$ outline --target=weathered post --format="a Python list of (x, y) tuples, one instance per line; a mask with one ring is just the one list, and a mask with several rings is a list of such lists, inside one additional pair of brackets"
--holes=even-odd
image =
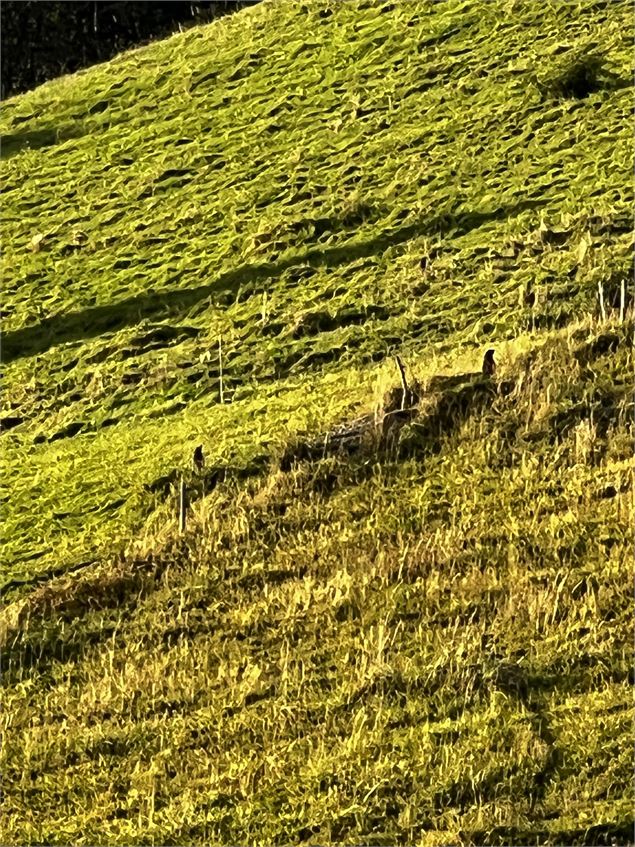
[(218, 344), (219, 356), (219, 381), (220, 403), (223, 404), (224, 402), (223, 369), (222, 354), (222, 340), (219, 336)]
[(395, 355), (395, 359), (400, 375), (402, 386), (402, 395), (401, 410), (403, 411), (406, 406), (407, 400), (409, 396), (409, 390), (404, 366), (399, 356)]
[(598, 287), (600, 310), (603, 323), (606, 322), (606, 314), (604, 302), (604, 296), (603, 287), (601, 283), (602, 282), (598, 282)]
[(187, 494), (184, 480), (182, 476), (180, 483), (179, 496), (179, 533), (183, 534), (186, 528), (187, 506)]
[(621, 280), (620, 303), (620, 322), (624, 322), (625, 312), (626, 288), (625, 278), (624, 278)]

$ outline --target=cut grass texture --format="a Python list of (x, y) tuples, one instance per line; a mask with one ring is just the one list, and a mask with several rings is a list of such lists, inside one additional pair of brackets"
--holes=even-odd
[[(279, 2), (264, 3), (9, 100), (2, 113), (4, 331), (3, 335), (4, 607), (0, 615), (3, 674), (1, 843), (611, 844), (630, 840), (630, 702), (632, 369), (630, 268), (632, 251), (631, 8), (623, 2)], [(422, 388), (417, 414), (382, 440), (373, 408), (399, 379), (390, 354), (398, 351)], [(187, 532), (177, 533), (175, 483), (183, 472), (192, 496)], [(366, 420), (370, 432), (345, 453), (327, 434)], [(492, 346), (500, 366), (494, 383), (479, 375), (483, 351)], [(198, 477), (188, 468), (195, 445), (202, 444), (208, 464)]]

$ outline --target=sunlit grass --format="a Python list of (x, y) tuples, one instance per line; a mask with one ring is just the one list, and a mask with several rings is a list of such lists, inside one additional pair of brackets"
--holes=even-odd
[[(630, 839), (630, 698), (632, 375), (632, 301), (626, 286), (632, 255), (629, 11), (625, 3), (280, 2), (256, 7), (12, 99), (3, 107), (4, 398), (4, 603), (0, 615), (3, 676), (2, 843), (610, 844)], [(382, 437), (381, 412), (386, 391), (400, 383), (393, 352), (422, 387), (418, 416)], [(350, 455), (335, 452), (326, 434), (356, 419), (368, 429)], [(183, 475), (192, 497), (186, 532), (178, 535), (176, 484)], [(280, 460), (324, 440), (323, 454), (280, 467)], [(497, 380), (480, 377), (483, 352), (496, 348)], [(205, 449), (206, 471), (194, 476), (189, 461), (197, 443)]]

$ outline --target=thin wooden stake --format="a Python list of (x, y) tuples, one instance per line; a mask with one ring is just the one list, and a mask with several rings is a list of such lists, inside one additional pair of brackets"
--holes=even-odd
[(224, 394), (223, 373), (222, 350), (222, 340), (219, 336), (218, 344), (219, 354), (219, 380), (220, 402), (222, 405), (224, 402)]
[(187, 507), (187, 499), (185, 481), (181, 477), (179, 493), (179, 530), (180, 534), (184, 533), (186, 527)]
[(598, 282), (599, 302), (600, 306), (600, 310), (603, 322), (606, 322), (606, 314), (604, 302), (604, 298), (603, 287), (601, 283), (602, 282)]
[(405, 407), (406, 403), (406, 399), (408, 395), (408, 385), (406, 377), (405, 370), (404, 366), (399, 356), (395, 354), (395, 360), (399, 370), (402, 384), (403, 391), (401, 409), (402, 411)]
[(620, 305), (620, 322), (624, 322), (625, 310), (626, 290), (626, 286), (625, 279), (621, 280)]

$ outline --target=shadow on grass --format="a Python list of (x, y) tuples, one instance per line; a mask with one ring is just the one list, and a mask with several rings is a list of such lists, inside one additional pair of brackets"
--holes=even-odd
[(489, 845), (493, 847), (515, 844), (522, 844), (528, 847), (543, 845), (566, 845), (573, 847), (580, 845), (597, 845), (597, 847), (610, 847), (610, 845), (629, 845), (633, 843), (633, 827), (631, 823), (616, 823), (597, 824), (584, 828), (561, 830), (554, 830), (505, 827), (498, 827), (487, 830), (469, 831), (469, 842), (474, 845)]
[(56, 145), (70, 139), (80, 137), (84, 130), (70, 124), (59, 128), (47, 127), (35, 130), (26, 130), (0, 136), (0, 160), (6, 160), (18, 154), (25, 149), (35, 150)]
[[(388, 409), (381, 426), (372, 414), (365, 415), (316, 438), (291, 444), (280, 458), (281, 471), (289, 471), (297, 462), (316, 461), (332, 456), (360, 457), (362, 461), (356, 472), (356, 479), (359, 483), (358, 474), (368, 475), (373, 473), (374, 463), (367, 460), (387, 454), (399, 460), (412, 456), (438, 452), (441, 448), (441, 438), (450, 436), (466, 419), (482, 410), (496, 393), (497, 385), (479, 371), (455, 375), (435, 377), (429, 384), (428, 391), (419, 399), (430, 402), (426, 409), (418, 408), (416, 404), (400, 410), (396, 407)], [(406, 437), (402, 439), (402, 430), (408, 423), (410, 427)]]
[(8, 159), (22, 151), (24, 148), (37, 149), (55, 144), (57, 140), (57, 134), (55, 130), (51, 128), (46, 129), (27, 131), (4, 135), (0, 139), (0, 160)]
[(230, 303), (241, 290), (251, 295), (258, 292), (258, 286), (267, 280), (278, 276), (288, 269), (304, 265), (329, 269), (378, 254), (422, 235), (451, 233), (455, 237), (465, 234), (491, 221), (503, 219), (540, 205), (540, 200), (527, 199), (519, 203), (486, 211), (476, 211), (455, 215), (447, 214), (409, 224), (362, 242), (353, 241), (330, 247), (309, 249), (306, 253), (271, 262), (245, 265), (222, 274), (211, 284), (156, 293), (139, 294), (116, 303), (99, 306), (68, 313), (59, 313), (37, 324), (6, 332), (3, 339), (2, 356), (5, 363), (21, 357), (42, 353), (56, 345), (94, 337), (133, 325), (146, 318), (179, 318), (199, 302), (208, 298), (220, 305)]
[[(436, 378), (430, 384), (437, 395), (434, 407), (416, 417), (416, 407), (400, 412), (397, 422), (386, 428), (377, 426), (373, 415), (366, 415), (310, 442), (293, 444), (279, 462), (282, 467), (289, 469), (296, 463), (308, 460), (317, 462), (316, 474), (310, 484), (313, 490), (326, 497), (342, 486), (359, 483), (362, 478), (372, 474), (381, 456), (392, 456), (398, 461), (413, 453), (423, 454), (438, 451), (440, 438), (449, 434), (468, 416), (481, 410), (496, 389), (494, 384), (480, 373), (468, 373)], [(31, 580), (15, 580), (3, 586), (4, 592), (28, 587), (36, 588), (22, 614), (32, 615), (40, 624), (53, 613), (58, 622), (65, 618), (76, 622), (91, 611), (127, 606), (149, 592), (169, 563), (185, 553), (178, 541), (174, 550), (165, 550), (162, 559), (123, 563), (107, 572), (87, 573), (82, 579), (57, 584), (54, 579), (86, 568), (93, 563), (89, 562), (37, 576)], [(177, 468), (146, 486), (147, 493), (163, 499), (175, 493), (175, 488), (182, 474), (187, 478), (190, 503), (205, 496), (219, 484), (237, 485), (251, 478), (264, 477), (271, 466), (273, 457), (262, 455), (244, 467), (213, 467), (196, 476)], [(5, 670), (18, 673), (20, 669), (39, 667), (64, 655), (68, 660), (83, 648), (82, 638), (73, 647), (72, 638), (59, 645), (57, 633), (46, 628), (42, 631), (16, 640), (12, 647), (5, 647)], [(342, 468), (324, 477), (322, 459), (328, 456), (347, 458)], [(399, 442), (400, 431), (406, 423), (413, 424), (413, 417), (418, 429), (416, 444)]]
[[(89, 573), (77, 580), (55, 581), (50, 572), (46, 574), (47, 580), (31, 594), (26, 596), (24, 606), (19, 606), (12, 622), (5, 622), (2, 649), (2, 665), (3, 679), (10, 684), (20, 678), (25, 671), (42, 671), (54, 661), (73, 661), (80, 657), (87, 648), (108, 638), (108, 628), (103, 628), (97, 633), (85, 633), (77, 624), (91, 613), (125, 608), (130, 614), (143, 596), (153, 588), (171, 562), (169, 555), (164, 560), (156, 561), (151, 557), (120, 563), (94, 574)], [(71, 637), (59, 637), (67, 623), (73, 624)], [(66, 576), (80, 568), (66, 568), (61, 576)]]
[(20, 588), (34, 588), (39, 585), (60, 576), (76, 572), (97, 563), (98, 560), (90, 560), (46, 571), (27, 578), (10, 580), (0, 587), (0, 596), (6, 601), (9, 594)]

